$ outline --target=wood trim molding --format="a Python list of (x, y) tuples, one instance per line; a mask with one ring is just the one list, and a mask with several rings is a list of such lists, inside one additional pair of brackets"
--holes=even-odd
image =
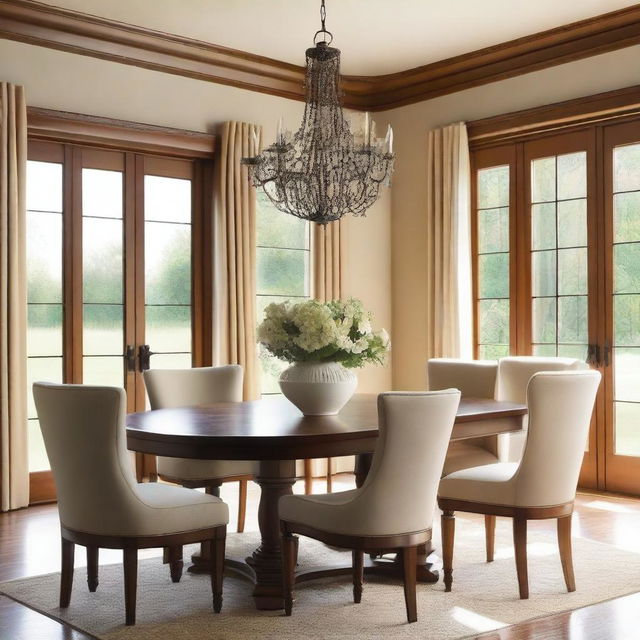
[[(211, 82), (219, 83), (296, 100), (304, 100), (304, 67), (225, 47), (56, 7), (31, 0), (0, 0), (0, 38), (13, 40)], [(409, 70), (382, 76), (343, 76), (344, 106), (355, 109), (383, 110), (406, 105), (640, 43), (640, 4)]]
[(625, 88), (501, 115), (466, 123), (470, 145), (474, 149), (501, 144), (508, 141), (515, 141), (545, 132), (553, 132), (610, 120), (623, 118), (640, 114), (640, 85)]
[(30, 139), (88, 145), (103, 148), (120, 150), (124, 147), (135, 152), (191, 159), (200, 158), (212, 159), (215, 147), (215, 136), (207, 134), (99, 117), (32, 107), (27, 108), (28, 135)]

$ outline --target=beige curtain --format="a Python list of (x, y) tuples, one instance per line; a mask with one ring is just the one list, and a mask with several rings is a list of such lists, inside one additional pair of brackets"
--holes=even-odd
[(26, 271), (26, 195), (27, 128), (26, 109), (23, 87), (0, 82), (0, 509), (4, 511), (27, 506), (29, 499), (29, 483), (27, 433), (26, 330), (27, 326)]
[(324, 302), (341, 298), (342, 293), (343, 269), (344, 264), (343, 249), (344, 242), (345, 224), (341, 219), (323, 226), (319, 224), (313, 223), (313, 290), (316, 299)]
[[(214, 363), (219, 364), (241, 364), (244, 369), (244, 399), (249, 400), (259, 397), (259, 388), (256, 334), (256, 198), (255, 189), (250, 185), (247, 168), (241, 165), (240, 158), (258, 154), (261, 128), (250, 124), (238, 122), (226, 122), (223, 127), (217, 162), (215, 194), (216, 198), (214, 229), (215, 266), (214, 287)], [(256, 145), (254, 131), (258, 138)]]
[(469, 221), (469, 198), (470, 170), (467, 133), (464, 122), (429, 131), (427, 145), (427, 209), (428, 235), (427, 298), (427, 339), (428, 357), (471, 357), (472, 332), (471, 269)]

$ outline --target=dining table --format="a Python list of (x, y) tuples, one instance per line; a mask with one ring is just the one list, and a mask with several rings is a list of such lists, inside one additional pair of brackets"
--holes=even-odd
[[(132, 451), (163, 456), (217, 460), (253, 460), (259, 463), (255, 481), (261, 489), (258, 515), (261, 543), (245, 560), (227, 559), (227, 566), (250, 579), (253, 584), (253, 596), (256, 608), (271, 610), (283, 608), (282, 581), (282, 563), (278, 507), (280, 496), (291, 494), (296, 478), (296, 460), (356, 455), (356, 484), (359, 488), (364, 483), (375, 451), (378, 434), (377, 394), (355, 394), (336, 416), (305, 416), (283, 396), (272, 396), (253, 401), (234, 403), (221, 403), (153, 410), (130, 414), (126, 416), (127, 446)], [(527, 410), (526, 405), (483, 398), (461, 397), (451, 437), (453, 441), (522, 431)], [(428, 561), (433, 549), (426, 546), (420, 550), (417, 571), (419, 581), (434, 582), (439, 578)], [(299, 571), (295, 580), (300, 581), (346, 572), (350, 568), (343, 566)], [(367, 561), (366, 573), (398, 572), (397, 564), (387, 559), (372, 558)]]

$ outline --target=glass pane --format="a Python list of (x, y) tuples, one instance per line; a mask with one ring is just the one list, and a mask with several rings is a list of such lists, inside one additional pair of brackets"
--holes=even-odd
[(533, 356), (550, 357), (556, 357), (556, 344), (540, 344), (538, 345), (533, 345), (532, 352)]
[(586, 360), (587, 352), (587, 345), (585, 344), (580, 345), (564, 344), (558, 344), (557, 356), (562, 357), (572, 358), (584, 361)]
[(63, 245), (62, 230), (62, 215), (54, 213), (28, 212), (27, 217), (27, 272), (28, 302), (46, 302), (51, 303), (62, 302), (62, 249)]
[(481, 300), (478, 302), (479, 324), (479, 342), (482, 344), (496, 344), (509, 345), (509, 299), (502, 300)]
[(490, 208), (507, 207), (509, 204), (509, 166), (499, 166), (478, 171), (478, 209)]
[(45, 358), (28, 358), (27, 363), (28, 406), (28, 418), (36, 418), (37, 414), (33, 397), (32, 388), (33, 382), (47, 382), (60, 383), (63, 381), (62, 366), (62, 357), (47, 357)]
[(83, 383), (90, 385), (98, 385), (124, 387), (124, 359), (122, 356), (104, 357), (84, 356), (83, 361)]
[(191, 225), (148, 222), (145, 225), (145, 298), (147, 304), (191, 304)]
[(257, 248), (257, 292), (264, 294), (276, 294), (295, 296), (308, 296), (307, 274), (309, 252), (296, 250)]
[(550, 251), (532, 252), (532, 294), (534, 297), (545, 296), (552, 296), (556, 295), (556, 251)]
[(556, 207), (555, 203), (545, 203), (543, 204), (534, 204), (531, 209), (532, 221), (532, 249), (537, 250), (556, 248)]
[(558, 251), (558, 295), (583, 295), (587, 294), (587, 248), (579, 248), (577, 249), (563, 249)]
[(575, 247), (587, 245), (587, 223), (586, 200), (572, 200), (557, 203), (558, 212), (558, 247)]
[(531, 181), (532, 203), (551, 202), (556, 200), (556, 157), (549, 157), (533, 160), (531, 163)]
[(478, 258), (479, 280), (479, 298), (509, 298), (509, 254), (505, 253), (499, 254), (492, 254), (480, 255)]
[(640, 243), (633, 243), (631, 244), (622, 244), (614, 245), (614, 287), (615, 293), (640, 293)]
[(505, 252), (509, 251), (509, 208), (494, 209), (482, 210), (478, 212), (478, 252), (482, 253)]
[(557, 161), (558, 183), (557, 188), (558, 194), (557, 196), (558, 200), (562, 200), (574, 198), (585, 198), (587, 194), (586, 191), (586, 152), (577, 152), (558, 156)]
[(62, 164), (36, 161), (27, 161), (26, 206), (27, 210), (62, 212), (62, 196), (63, 192), (62, 175)]
[(640, 402), (640, 348), (630, 349), (625, 349), (615, 348), (613, 357), (614, 359), (615, 383), (615, 399), (618, 400)]
[(123, 223), (117, 220), (90, 218), (83, 218), (83, 288), (84, 302), (99, 303), (123, 303)]
[(634, 144), (625, 146), (616, 147), (613, 152), (614, 192), (640, 190), (640, 144)]
[(258, 190), (257, 195), (257, 246), (305, 249), (309, 248), (309, 235), (307, 222), (290, 215), (285, 214), (277, 210), (271, 203), (268, 197), (262, 190)]
[(61, 356), (63, 352), (63, 333), (62, 329), (63, 309), (62, 305), (56, 304), (28, 304), (27, 356), (43, 356), (47, 355)]
[(556, 325), (557, 321), (556, 314), (556, 298), (534, 298), (532, 301), (533, 325), (533, 337), (532, 341), (535, 343), (555, 343), (557, 338), (556, 333)]
[(123, 327), (123, 305), (89, 305), (85, 304), (83, 314), (83, 347), (84, 355), (122, 355), (124, 342)]
[(50, 464), (47, 456), (43, 438), (40, 428), (39, 421), (31, 418), (28, 422), (28, 448), (29, 472), (45, 471), (50, 469)]
[(640, 193), (622, 193), (614, 195), (614, 242), (627, 242), (640, 241)]
[(191, 180), (171, 178), (159, 176), (146, 175), (144, 196), (145, 210), (145, 220), (187, 223), (191, 223), (191, 191), (192, 187)]
[(146, 306), (146, 341), (150, 346), (152, 352), (191, 352), (191, 308), (187, 306)]
[(578, 296), (574, 297), (558, 297), (558, 341), (567, 344), (573, 343), (586, 344), (588, 341), (588, 321), (587, 300), (587, 296)]
[(621, 455), (640, 456), (640, 404), (635, 403), (615, 402), (615, 453)]
[(84, 216), (94, 216), (101, 217), (122, 218), (123, 204), (123, 172), (83, 168), (82, 173), (82, 212)]
[(626, 346), (640, 345), (640, 295), (620, 295), (614, 297), (614, 315), (615, 335), (614, 339), (616, 345), (628, 345)]
[(159, 354), (151, 356), (151, 368), (160, 369), (186, 369), (192, 367), (192, 358), (191, 353), (181, 353), (179, 354)]
[(493, 360), (508, 356), (509, 354), (509, 345), (479, 345), (479, 359), (488, 359)]

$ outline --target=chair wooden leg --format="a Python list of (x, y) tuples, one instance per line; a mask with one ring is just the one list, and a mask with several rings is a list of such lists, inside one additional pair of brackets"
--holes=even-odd
[(573, 566), (572, 555), (572, 539), (571, 537), (572, 515), (562, 517), (558, 518), (557, 523), (558, 544), (564, 577), (568, 592), (574, 592), (576, 588)]
[(452, 567), (454, 546), (455, 526), (455, 516), (453, 511), (443, 511), (441, 518), (442, 543), (443, 561), (444, 583), (446, 592), (450, 592), (452, 587)]
[(312, 463), (312, 459), (304, 459), (304, 476), (305, 490), (305, 494), (308, 495), (312, 494), (313, 490)]
[(485, 526), (486, 548), (486, 561), (489, 563), (494, 561), (495, 537), (496, 515), (485, 515)]
[(295, 559), (297, 543), (297, 537), (289, 533), (282, 535), (281, 541), (282, 551), (283, 573), (283, 591), (285, 615), (289, 617), (292, 613), (293, 595), (293, 588), (295, 576)]
[(238, 509), (237, 528), (237, 532), (241, 534), (244, 530), (246, 517), (247, 491), (248, 480), (240, 480), (239, 483)]
[(364, 552), (360, 550), (352, 550), (353, 585), (353, 593), (354, 603), (360, 603), (363, 589), (364, 559)]
[(130, 626), (135, 625), (136, 617), (137, 574), (137, 568), (138, 552), (136, 548), (124, 548), (123, 553), (124, 577), (125, 607), (125, 617), (126, 625)]
[(89, 546), (86, 548), (87, 562), (87, 580), (89, 591), (94, 592), (96, 591), (99, 583), (98, 576), (99, 552), (99, 548), (94, 546)]
[(61, 572), (60, 595), (59, 604), (60, 608), (66, 608), (69, 606), (72, 589), (74, 568), (74, 560), (75, 544), (63, 538), (61, 544)]
[(528, 599), (529, 595), (527, 559), (527, 520), (524, 518), (516, 518), (513, 519), (513, 532), (515, 552), (515, 557), (520, 597), (522, 599)]
[(407, 547), (402, 549), (404, 588), (404, 592), (407, 616), (408, 623), (417, 622), (416, 587), (417, 547), (413, 547)]
[(225, 553), (226, 531), (226, 527), (223, 527), (222, 530), (215, 539), (210, 541), (210, 553), (212, 560), (211, 578), (213, 599), (213, 609), (215, 613), (220, 613), (222, 607), (223, 595), (223, 580)]
[(179, 583), (182, 576), (183, 566), (183, 550), (182, 546), (174, 546), (168, 548), (171, 579), (173, 583)]
[(326, 462), (327, 466), (326, 476), (326, 480), (327, 494), (332, 492), (332, 458), (327, 458)]

